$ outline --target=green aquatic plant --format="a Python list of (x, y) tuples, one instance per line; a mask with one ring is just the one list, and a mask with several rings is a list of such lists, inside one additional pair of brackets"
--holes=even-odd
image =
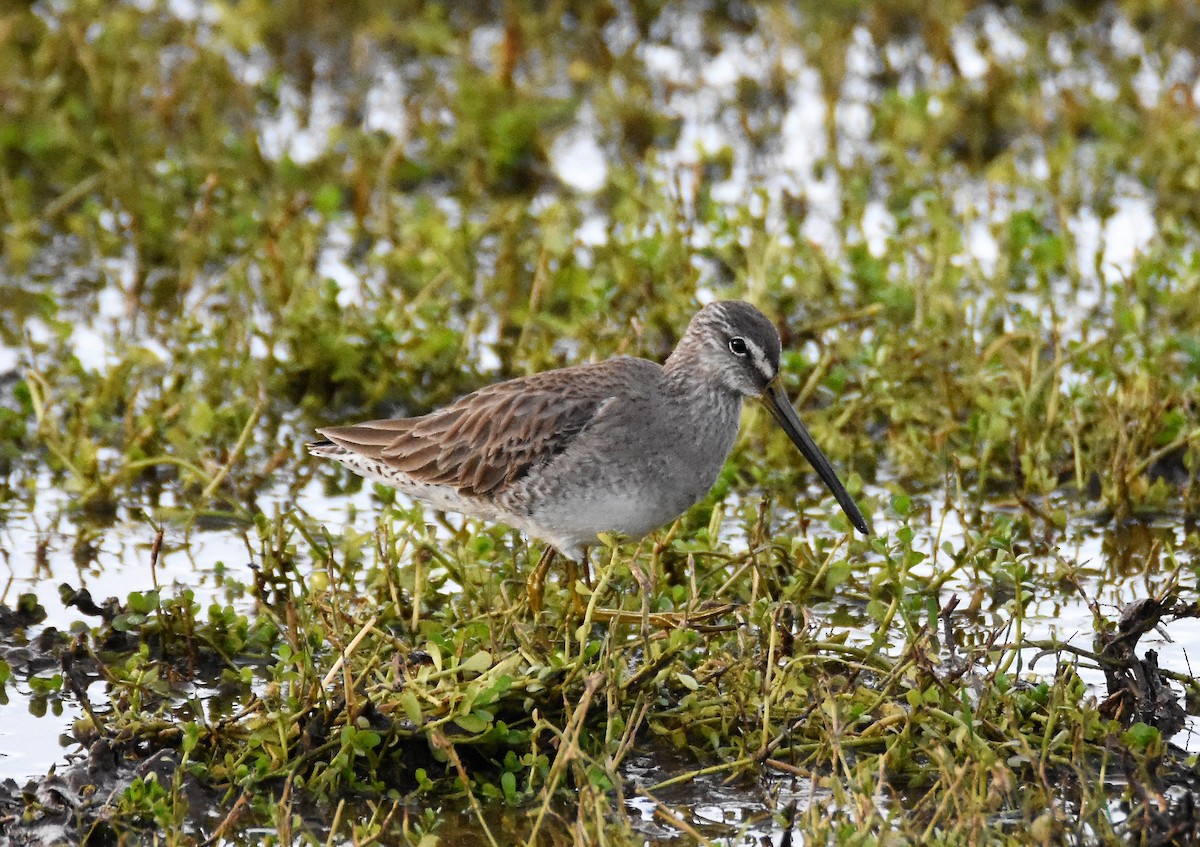
[[(72, 839), (181, 842), (259, 840), (540, 843), (803, 839), (816, 843), (1124, 843), (1135, 833), (1185, 832), (1189, 762), (1157, 715), (1138, 716), (1106, 680), (1137, 676), (1063, 630), (1112, 639), (1133, 600), (1195, 597), (1200, 284), (1196, 268), (1196, 116), (1184, 57), (1194, 41), (1195, 9), (1130, 0), (1109, 4), (682, 3), (487, 5), (201, 4), (191, 17), (174, 5), (80, 2), (0, 13), (0, 285), (0, 556), (14, 575), (0, 596), (0, 700), (66, 723), (86, 761), (0, 798), (3, 826), (61, 823)], [(507, 530), (439, 515), (301, 455), (318, 424), (426, 412), (496, 380), (626, 353), (662, 360), (701, 301), (750, 298), (781, 327), (790, 396), (854, 495), (882, 517), (879, 538), (854, 539), (759, 413), (750, 413), (712, 493), (673, 525), (641, 542), (599, 550), (592, 584), (551, 581), (541, 618), (522, 612), (523, 584), (537, 552)], [(744, 818), (716, 823), (695, 811), (727, 789)], [(112, 601), (89, 595), (119, 563), (135, 574)], [(1153, 677), (1195, 696), (1190, 673), (1166, 663)], [(217, 565), (199, 553), (218, 539)]]

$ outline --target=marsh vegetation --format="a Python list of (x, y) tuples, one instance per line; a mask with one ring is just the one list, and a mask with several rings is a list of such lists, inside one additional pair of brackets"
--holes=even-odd
[[(526, 843), (1169, 844), (1196, 840), (1196, 686), (1187, 651), (1197, 636), (1200, 427), (1200, 8), (1188, 3), (740, 2), (682, 3), (250, 3), (69, 0), (0, 10), (0, 553), (10, 573), (0, 600), (0, 837), (11, 843)], [(721, 296), (752, 300), (781, 327), (791, 398), (876, 528), (857, 537), (786, 439), (755, 409), (710, 497), (654, 536), (596, 549), (582, 614), (553, 580), (541, 615), (530, 614), (522, 591), (539, 549), (508, 529), (439, 514), (303, 454), (316, 425), (428, 411), (490, 381), (627, 352), (662, 361), (699, 304)]]

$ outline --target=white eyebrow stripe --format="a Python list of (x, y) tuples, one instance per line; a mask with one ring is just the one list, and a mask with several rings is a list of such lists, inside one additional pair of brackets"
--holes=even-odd
[(746, 339), (745, 341), (751, 352), (754, 365), (761, 375), (768, 380), (774, 378), (775, 374), (774, 370), (772, 369), (763, 349), (750, 339)]

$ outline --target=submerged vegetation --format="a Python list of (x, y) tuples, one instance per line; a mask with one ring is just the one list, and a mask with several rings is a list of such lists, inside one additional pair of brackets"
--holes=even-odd
[[(0, 705), (69, 724), (71, 761), (1, 783), (0, 842), (365, 843), (755, 843), (768, 836), (812, 843), (1170, 844), (1200, 839), (1192, 716), (1200, 691), (1178, 647), (1138, 644), (1154, 631), (1190, 633), (1198, 602), (1200, 398), (1200, 12), (1189, 3), (1017, 4), (844, 2), (483, 4), (116, 3), (75, 0), (0, 11), (0, 513), (0, 551), (13, 575), (0, 599)], [(876, 537), (856, 537), (788, 443), (751, 410), (727, 467), (708, 499), (650, 538), (593, 551), (594, 582), (551, 586), (545, 612), (532, 614), (522, 592), (538, 551), (510, 530), (436, 514), (303, 455), (316, 425), (429, 410), (492, 380), (627, 352), (662, 361), (700, 301), (727, 296), (752, 300), (780, 325), (795, 405), (875, 524)], [(123, 565), (120, 598), (103, 600), (88, 587)], [(207, 538), (225, 539), (218, 561), (200, 561)]]

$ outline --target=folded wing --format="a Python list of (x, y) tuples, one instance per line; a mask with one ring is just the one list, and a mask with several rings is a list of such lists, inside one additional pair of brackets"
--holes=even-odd
[(612, 394), (606, 380), (596, 380), (588, 391), (579, 391), (577, 381), (551, 378), (562, 372), (552, 372), (486, 387), (424, 417), (377, 420), (350, 426), (321, 428), (317, 431), (336, 445), (385, 464), (423, 483), (449, 486), (466, 495), (485, 496), (520, 479), (535, 468), (544, 465), (568, 447), (573, 439), (588, 426)]

